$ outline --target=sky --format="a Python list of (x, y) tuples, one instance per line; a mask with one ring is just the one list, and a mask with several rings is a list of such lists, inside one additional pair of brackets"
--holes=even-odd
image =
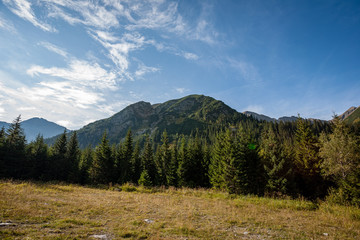
[(297, 116), (330, 120), (334, 114), (341, 114), (350, 107), (360, 105), (360, 1), (274, 0), (177, 0), (90, 0), (0, 0), (0, 121), (12, 122), (20, 113), (23, 120), (35, 117), (41, 117), (72, 129), (77, 129), (93, 121), (109, 117), (135, 102), (144, 101), (154, 104), (194, 94), (203, 94), (219, 100), (240, 112), (251, 111), (277, 118), (284, 116)]

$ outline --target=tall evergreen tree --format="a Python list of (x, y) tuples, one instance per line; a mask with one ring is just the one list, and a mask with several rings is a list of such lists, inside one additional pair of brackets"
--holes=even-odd
[(113, 178), (113, 172), (114, 162), (112, 153), (107, 136), (106, 131), (103, 135), (101, 142), (96, 148), (95, 150), (94, 159), (92, 164), (90, 168), (90, 179), (95, 183), (99, 183), (106, 184), (112, 182)]
[(272, 124), (268, 124), (262, 133), (261, 139), (260, 150), (259, 154), (263, 161), (264, 167), (266, 174), (266, 184), (265, 188), (267, 192), (272, 193), (278, 193), (287, 194), (289, 191), (289, 186), (291, 182), (291, 170), (290, 159), (287, 155), (284, 149), (284, 143), (282, 143), (277, 135), (274, 130), (274, 126)]
[(122, 183), (124, 183), (132, 180), (131, 171), (131, 163), (133, 155), (133, 142), (132, 133), (131, 129), (129, 129), (126, 136), (124, 144), (123, 158), (121, 158), (121, 164), (120, 162), (122, 172), (121, 173), (122, 179)]
[(154, 157), (152, 145), (150, 139), (150, 138), (147, 134), (146, 138), (144, 148), (141, 159), (142, 163), (141, 162), (142, 167), (142, 171), (146, 171), (150, 178), (152, 184), (154, 184), (156, 183), (157, 175), (157, 169), (154, 161)]
[(5, 163), (6, 145), (6, 139), (5, 130), (3, 126), (2, 129), (0, 131), (0, 178), (5, 177)]
[(59, 136), (56, 140), (54, 145), (51, 150), (51, 168), (50, 172), (52, 172), (53, 179), (64, 181), (68, 181), (68, 175), (70, 167), (66, 154), (67, 154), (67, 139), (66, 130), (65, 130), (62, 135)]
[(19, 115), (11, 124), (7, 131), (6, 146), (5, 161), (4, 159), (5, 165), (5, 176), (15, 178), (26, 178), (28, 173), (30, 172), (29, 166), (28, 162), (26, 158), (26, 142), (24, 132), (21, 126), (21, 116)]
[(336, 116), (333, 120), (334, 129), (332, 134), (328, 135), (323, 134), (321, 137), (322, 146), (320, 150), (320, 154), (324, 160), (321, 165), (323, 175), (336, 183), (345, 200), (360, 205), (360, 148), (358, 140), (349, 127)]
[(31, 174), (30, 174), (32, 179), (41, 180), (46, 180), (50, 179), (50, 174), (49, 170), (50, 166), (49, 161), (49, 157), (48, 146), (45, 144), (43, 136), (39, 134), (36, 139), (36, 140), (30, 143), (28, 147), (28, 152), (30, 160), (31, 168)]
[(78, 132), (74, 131), (71, 136), (69, 141), (67, 144), (67, 150), (66, 155), (67, 163), (69, 167), (68, 174), (68, 178), (67, 180), (71, 182), (78, 182), (79, 180), (79, 165), (81, 154), (77, 137), (77, 133)]
[(140, 143), (138, 140), (135, 145), (135, 146), (131, 160), (131, 179), (133, 183), (137, 183), (140, 177), (141, 173), (142, 172), (140, 151), (141, 151), (140, 147)]
[(322, 160), (319, 154), (319, 142), (317, 138), (312, 131), (309, 122), (304, 120), (299, 117), (297, 121), (297, 127), (295, 135), (295, 156), (296, 178), (296, 182), (298, 190), (303, 196), (311, 198), (315, 198), (323, 196), (326, 192), (326, 187), (320, 173), (321, 169)]
[(88, 146), (87, 148), (83, 150), (81, 156), (79, 164), (79, 181), (81, 184), (90, 183), (89, 174), (90, 168), (91, 168), (94, 157), (94, 153), (92, 148), (90, 147), (92, 146)]

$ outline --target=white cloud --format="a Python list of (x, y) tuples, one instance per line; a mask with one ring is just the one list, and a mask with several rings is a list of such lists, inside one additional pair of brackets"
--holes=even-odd
[(68, 55), (68, 53), (64, 50), (48, 42), (41, 42), (38, 44), (44, 47), (50, 51), (51, 51), (66, 58)]
[(250, 105), (246, 107), (245, 110), (245, 111), (249, 111), (254, 112), (259, 114), (263, 113), (264, 109), (261, 105)]
[(74, 59), (70, 61), (68, 68), (60, 68), (56, 67), (46, 68), (42, 66), (35, 65), (28, 69), (27, 72), (30, 76), (33, 76), (41, 74), (50, 76), (57, 77), (73, 81), (84, 86), (103, 89), (105, 88), (116, 89), (116, 76), (113, 72), (109, 72), (101, 67), (96, 63), (90, 63), (86, 61)]
[(7, 20), (0, 14), (0, 29), (3, 29), (8, 31), (12, 33), (17, 33), (17, 31), (11, 22)]
[(178, 92), (182, 94), (188, 90), (184, 88), (176, 88), (175, 90)]
[(258, 84), (262, 83), (262, 79), (257, 69), (253, 64), (243, 61), (238, 61), (233, 59), (229, 59), (230, 65), (232, 67), (238, 71), (240, 71), (239, 72), (244, 80), (254, 85), (258, 85)]
[(53, 27), (48, 24), (40, 22), (36, 17), (31, 7), (32, 4), (29, 1), (25, 0), (3, 0), (3, 2), (13, 13), (26, 20), (30, 22), (35, 26), (45, 31), (49, 31), (52, 32), (56, 31)]
[(196, 54), (187, 52), (186, 52), (184, 53), (183, 54), (184, 58), (185, 58), (189, 60), (197, 60), (199, 58)]
[(57, 123), (57, 124), (64, 127), (69, 128), (74, 125), (73, 124), (73, 123), (67, 120), (59, 120), (55, 122)]
[(160, 71), (160, 69), (159, 68), (146, 66), (144, 64), (140, 62), (138, 68), (135, 73), (136, 76), (139, 77), (144, 77), (142, 76), (148, 73), (152, 73)]

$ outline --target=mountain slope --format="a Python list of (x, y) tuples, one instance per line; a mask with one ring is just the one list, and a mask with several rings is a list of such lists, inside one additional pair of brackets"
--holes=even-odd
[(54, 123), (42, 118), (32, 118), (22, 122), (21, 125), (24, 130), (24, 132), (26, 136), (27, 141), (32, 141), (36, 139), (36, 138), (39, 134), (46, 138), (52, 137), (57, 135), (63, 132), (66, 128), (55, 123)]
[(358, 108), (352, 107), (354, 108), (352, 112), (347, 116), (345, 117), (344, 121), (351, 124), (355, 123), (359, 123), (360, 121), (360, 107), (356, 107)]
[[(45, 120), (47, 119), (37, 118), (32, 118), (21, 122), (21, 126), (24, 130), (25, 135), (28, 142), (30, 142), (36, 139), (36, 138), (39, 134), (43, 136), (45, 138), (49, 138), (57, 135), (63, 132), (66, 128), (55, 123)], [(0, 122), (0, 130), (3, 126), (7, 130), (10, 125), (10, 123), (2, 122)]]
[[(243, 119), (248, 119), (245, 115), (240, 113), (226, 105), (221, 101), (216, 100), (213, 98), (201, 95), (192, 95), (179, 99), (171, 100), (164, 103), (151, 105), (150, 103), (142, 101), (131, 105), (109, 118), (97, 121), (89, 124), (77, 131), (80, 146), (83, 148), (89, 145), (94, 146), (98, 144), (104, 132), (107, 132), (110, 143), (119, 143), (125, 136), (128, 129), (132, 130), (134, 136), (140, 136), (145, 134), (149, 134), (158, 141), (162, 132), (166, 129), (169, 135), (182, 134), (189, 134), (197, 129), (204, 129), (213, 124), (233, 123)], [(47, 141), (50, 145), (55, 141), (55, 137)]]

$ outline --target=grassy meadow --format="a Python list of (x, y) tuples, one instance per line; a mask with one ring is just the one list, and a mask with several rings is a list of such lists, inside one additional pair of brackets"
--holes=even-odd
[(150, 189), (126, 185), (119, 188), (101, 189), (73, 185), (24, 182), (0, 181), (0, 239), (360, 239), (360, 208), (332, 205), (325, 202), (315, 203), (302, 200), (274, 199), (249, 196), (232, 196), (218, 191), (199, 189), (166, 189), (162, 188)]

